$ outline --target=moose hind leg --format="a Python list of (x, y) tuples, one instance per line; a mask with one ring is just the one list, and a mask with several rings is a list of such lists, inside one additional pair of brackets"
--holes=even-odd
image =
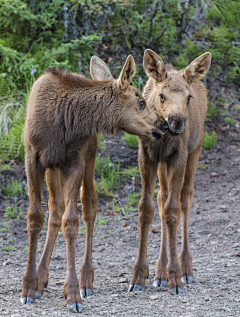
[(66, 242), (67, 264), (67, 272), (64, 287), (64, 293), (67, 300), (67, 309), (75, 313), (83, 311), (82, 302), (80, 295), (79, 284), (76, 273), (75, 258), (76, 242), (78, 234), (78, 230), (79, 222), (77, 211), (77, 201), (80, 187), (84, 170), (84, 160), (79, 159), (77, 162), (73, 162), (72, 167), (65, 167), (63, 173), (63, 187), (65, 207), (65, 211), (62, 218), (62, 231)]
[(38, 285), (38, 281), (36, 267), (36, 254), (38, 238), (40, 231), (41, 231), (44, 219), (44, 213), (41, 206), (41, 195), (43, 186), (44, 174), (44, 170), (41, 166), (38, 160), (35, 151), (26, 151), (25, 159), (29, 194), (29, 206), (27, 216), (27, 226), (29, 238), (29, 244), (28, 261), (26, 270), (23, 277), (23, 283), (21, 297), (20, 301), (24, 304), (27, 303), (35, 303), (35, 292)]
[(85, 223), (86, 230), (85, 239), (85, 246), (84, 259), (81, 267), (79, 272), (80, 294), (82, 298), (93, 295), (93, 290), (94, 270), (92, 264), (92, 243), (94, 224), (95, 219), (97, 211), (97, 195), (94, 184), (94, 178), (95, 162), (97, 147), (97, 136), (94, 137), (88, 141), (85, 157), (85, 170), (83, 178), (81, 194), (82, 210), (82, 216)]
[(133, 275), (129, 287), (128, 291), (138, 290), (142, 290), (145, 284), (145, 280), (149, 275), (149, 268), (147, 258), (147, 251), (148, 235), (149, 227), (153, 219), (155, 206), (152, 198), (155, 185), (156, 181), (157, 169), (157, 164), (153, 164), (147, 161), (147, 157), (143, 157), (143, 150), (140, 146), (139, 164), (141, 173), (142, 185), (142, 192), (139, 205), (140, 236), (139, 249), (138, 255), (134, 266)]
[(186, 168), (184, 181), (181, 192), (181, 251), (179, 256), (179, 260), (182, 270), (182, 279), (183, 283), (187, 283), (190, 284), (194, 283), (193, 271), (192, 266), (192, 256), (190, 251), (189, 240), (189, 234), (188, 230), (189, 224), (189, 215), (192, 204), (192, 200), (194, 189), (193, 182), (193, 178), (197, 165), (198, 160), (200, 153), (200, 149), (197, 150), (189, 154)]
[(61, 224), (61, 220), (65, 209), (64, 204), (63, 192), (62, 179), (62, 173), (60, 169), (53, 169), (55, 170), (47, 169), (46, 172), (46, 178), (49, 191), (49, 200), (48, 204), (49, 208), (49, 215), (47, 235), (45, 244), (43, 252), (41, 259), (37, 268), (38, 282), (38, 286), (36, 294), (36, 298), (40, 298), (42, 296), (44, 288), (48, 285), (49, 271), (49, 266), (51, 258), (52, 253), (55, 243)]

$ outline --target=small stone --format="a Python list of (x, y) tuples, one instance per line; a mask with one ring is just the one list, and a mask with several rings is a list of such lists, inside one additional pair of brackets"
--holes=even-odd
[(159, 296), (157, 295), (151, 295), (150, 298), (151, 300), (155, 300), (159, 298)]
[(8, 260), (2, 264), (4, 265), (2, 266), (5, 266), (10, 264), (12, 263)]

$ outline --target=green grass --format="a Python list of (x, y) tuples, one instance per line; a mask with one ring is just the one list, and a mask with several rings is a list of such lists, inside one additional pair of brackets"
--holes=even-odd
[(104, 136), (103, 133), (98, 133), (97, 136), (97, 146), (99, 150), (105, 150), (106, 148), (106, 146), (103, 141)]
[(215, 131), (213, 131), (212, 134), (208, 134), (206, 131), (205, 134), (203, 143), (203, 147), (206, 149), (209, 149), (216, 144), (217, 140), (217, 135)]
[(129, 178), (136, 177), (140, 177), (140, 171), (138, 167), (131, 167), (133, 168), (124, 169), (118, 172), (118, 174), (120, 174), (124, 176), (131, 177)]
[(209, 105), (208, 107), (208, 111), (206, 116), (206, 120), (208, 120), (212, 121), (212, 120), (214, 117), (215, 116), (226, 112), (226, 110), (219, 108), (218, 108), (216, 104), (212, 104), (214, 105)]
[(230, 117), (227, 117), (223, 120), (231, 126), (233, 126), (237, 124), (239, 122), (235, 119)]
[(206, 169), (206, 166), (202, 163), (201, 162), (198, 166), (199, 169)]
[(124, 131), (124, 135), (123, 139), (126, 143), (128, 147), (133, 149), (137, 149), (138, 145), (138, 140), (136, 136), (134, 135), (129, 134), (125, 132)]
[(2, 189), (2, 193), (5, 195), (9, 196), (13, 196), (19, 193), (22, 197), (23, 196), (22, 185), (22, 183), (20, 179), (19, 181), (15, 179), (8, 180), (7, 178), (7, 182), (5, 185), (3, 181), (1, 185)]
[(133, 193), (135, 192), (131, 193), (128, 195), (128, 205), (129, 207), (133, 207), (139, 202), (139, 198), (141, 194), (142, 193)]
[(1, 165), (0, 163), (0, 173), (6, 171), (12, 171), (12, 168), (7, 164)]

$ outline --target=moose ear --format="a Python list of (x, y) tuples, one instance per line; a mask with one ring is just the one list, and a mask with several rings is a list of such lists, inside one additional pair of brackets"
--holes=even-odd
[(206, 52), (197, 58), (193, 61), (185, 68), (184, 72), (184, 76), (189, 84), (190, 84), (195, 80), (197, 80), (203, 77), (208, 71), (210, 67), (211, 63), (211, 54), (210, 52)]
[(90, 61), (90, 73), (93, 79), (101, 81), (102, 80), (107, 80), (113, 78), (109, 69), (105, 62), (98, 57), (93, 55)]
[(125, 90), (128, 88), (134, 76), (136, 71), (134, 58), (130, 55), (129, 55), (126, 60), (125, 64), (117, 80), (117, 85), (118, 89)]
[(165, 69), (164, 64), (162, 60), (156, 53), (149, 49), (147, 49), (146, 51), (145, 49), (143, 60), (143, 66), (147, 76), (155, 80), (155, 82), (160, 82), (165, 79), (167, 74)]

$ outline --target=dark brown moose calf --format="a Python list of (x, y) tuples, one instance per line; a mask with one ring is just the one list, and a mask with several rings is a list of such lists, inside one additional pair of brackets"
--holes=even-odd
[[(204, 84), (198, 80), (208, 72), (211, 61), (211, 53), (204, 53), (183, 70), (177, 71), (169, 64), (165, 65), (159, 56), (151, 50), (145, 50), (143, 65), (149, 79), (144, 89), (144, 97), (151, 108), (155, 110), (168, 122), (169, 130), (155, 145), (144, 137), (139, 137), (139, 164), (141, 172), (142, 186), (142, 191), (139, 206), (140, 236), (139, 253), (134, 268), (133, 276), (129, 287), (129, 291), (142, 289), (149, 273), (147, 255), (148, 230), (154, 214), (154, 204), (152, 198), (157, 174), (159, 179), (160, 189), (158, 195), (159, 214), (161, 219), (161, 247), (155, 270), (154, 286), (168, 286), (171, 294), (182, 294), (182, 282), (193, 283), (192, 257), (189, 246), (188, 228), (189, 214), (191, 208), (194, 189), (193, 184), (193, 178), (197, 165), (204, 137), (204, 125), (207, 109), (207, 94)], [(177, 229), (181, 215), (181, 251), (178, 259), (177, 255)], [(167, 240), (169, 240), (169, 260), (168, 255)]]
[[(67, 273), (64, 288), (64, 293), (67, 299), (68, 309), (73, 312), (82, 312), (82, 297), (93, 294), (93, 283), (94, 273), (91, 260), (93, 228), (97, 209), (97, 195), (94, 186), (94, 169), (97, 146), (96, 132), (113, 133), (120, 129), (145, 137), (151, 141), (160, 137), (165, 122), (156, 111), (150, 109), (134, 87), (130, 83), (135, 73), (135, 65), (133, 57), (129, 55), (118, 79), (114, 81), (107, 66), (99, 58), (92, 58), (91, 72), (95, 74), (104, 73), (108, 80), (102, 81), (93, 81), (78, 75), (51, 68), (34, 83), (28, 103), (24, 136), (26, 151), (26, 168), (30, 200), (27, 218), (27, 225), (29, 237), (29, 251), (27, 268), (23, 278), (23, 285), (21, 297), (21, 303), (34, 303), (35, 299), (42, 296), (44, 288), (48, 283), (50, 259), (58, 232), (61, 226), (66, 243), (67, 261)], [(79, 221), (77, 213), (77, 201), (81, 184), (82, 188), (81, 194), (82, 212), (86, 227), (85, 254), (78, 281), (75, 266), (75, 250)], [(45, 172), (50, 196), (49, 201), (49, 216), (47, 236), (43, 253), (39, 264), (36, 269), (36, 254), (38, 237), (43, 225), (44, 213), (41, 204), (41, 196)]]

